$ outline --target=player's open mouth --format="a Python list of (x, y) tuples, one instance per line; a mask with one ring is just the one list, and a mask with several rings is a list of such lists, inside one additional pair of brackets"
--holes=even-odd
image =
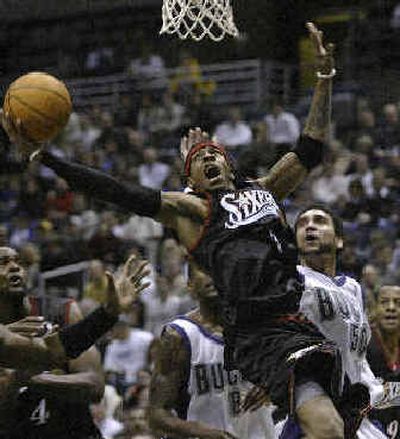
[(16, 275), (11, 275), (8, 277), (9, 285), (9, 286), (14, 288), (16, 287), (20, 287), (22, 284), (22, 278), (20, 275), (14, 274)]
[(313, 242), (317, 240), (319, 238), (315, 235), (306, 235), (305, 240), (308, 242)]
[(208, 179), (212, 179), (219, 176), (221, 173), (221, 171), (219, 167), (215, 165), (213, 165), (206, 167), (204, 170), (205, 177)]

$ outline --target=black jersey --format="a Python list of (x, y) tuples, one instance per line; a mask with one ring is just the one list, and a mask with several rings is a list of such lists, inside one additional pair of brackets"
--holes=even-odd
[(195, 260), (211, 274), (215, 285), (222, 295), (223, 300), (231, 305), (243, 304), (270, 315), (297, 312), (301, 292), (285, 286), (292, 280), (300, 281), (296, 270), (297, 254), (294, 236), (284, 219), (283, 214), (271, 193), (252, 183), (248, 183), (242, 190), (218, 190), (209, 195), (210, 215), (201, 238), (192, 254)]
[[(19, 394), (16, 401), (9, 432), (0, 434), (0, 439), (102, 439), (101, 435), (94, 423), (90, 412), (88, 403), (71, 402), (63, 401), (56, 392), (53, 397), (47, 397), (31, 388), (26, 386), (19, 389)], [(69, 317), (70, 307), (74, 300), (69, 298), (54, 298), (48, 299), (43, 297), (29, 296), (28, 298), (31, 309), (30, 315), (45, 315), (48, 320), (61, 326), (69, 325)]]
[[(376, 331), (372, 331), (372, 336), (367, 353), (367, 358), (371, 368), (375, 375), (381, 378), (385, 381), (400, 381), (400, 356), (395, 363), (390, 364), (386, 358), (380, 336)], [(382, 424), (389, 439), (400, 439), (400, 407), (391, 407), (383, 410), (374, 410), (371, 415), (371, 418), (377, 420)]]
[(20, 390), (15, 418), (12, 423), (12, 430), (6, 438), (11, 439), (101, 439), (102, 436), (94, 424), (89, 409), (88, 404), (75, 402), (65, 402), (56, 394), (50, 398), (46, 397), (27, 387), (22, 387)]

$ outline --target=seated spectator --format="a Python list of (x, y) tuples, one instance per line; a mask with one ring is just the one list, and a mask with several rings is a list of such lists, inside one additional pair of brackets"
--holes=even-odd
[(252, 132), (250, 127), (243, 119), (241, 109), (238, 107), (231, 107), (228, 111), (228, 118), (217, 126), (214, 132), (214, 135), (217, 141), (226, 146), (229, 151), (235, 152), (239, 152), (241, 146), (249, 145), (252, 141)]
[(295, 115), (284, 110), (284, 108), (280, 100), (277, 100), (273, 103), (272, 112), (265, 117), (265, 122), (267, 126), (267, 141), (274, 146), (276, 153), (276, 160), (293, 148), (300, 134), (300, 124)]
[(131, 60), (126, 68), (128, 72), (134, 79), (138, 81), (138, 86), (141, 90), (146, 89), (162, 88), (167, 85), (167, 79), (165, 67), (165, 63), (162, 57), (156, 53), (150, 42), (146, 41), (142, 38), (142, 43), (139, 57)]
[(368, 314), (372, 315), (375, 309), (377, 295), (379, 288), (381, 284), (380, 274), (376, 266), (372, 264), (366, 264), (363, 268), (362, 272), (361, 285), (363, 290), (366, 307)]
[(39, 277), (41, 270), (40, 264), (41, 262), (41, 256), (39, 248), (35, 244), (31, 243), (27, 243), (19, 251), (21, 263), (24, 268), (26, 272), (26, 289), (29, 294), (38, 295)]
[(58, 177), (55, 182), (55, 186), (54, 190), (50, 190), (47, 194), (45, 205), (45, 210), (48, 217), (54, 219), (64, 218), (64, 217), (72, 212), (74, 193), (70, 190), (66, 181)]
[(138, 328), (131, 328), (126, 320), (126, 317), (122, 316), (119, 321), (114, 327), (112, 331), (112, 340), (105, 350), (104, 367), (108, 377), (108, 382), (114, 385), (117, 389), (120, 395), (123, 396), (128, 387), (136, 383), (138, 379), (138, 372), (147, 367), (148, 355), (149, 348), (153, 339), (153, 335), (149, 332)]
[(157, 151), (153, 148), (146, 148), (143, 152), (143, 163), (139, 166), (138, 171), (139, 182), (141, 186), (149, 187), (155, 189), (161, 189), (170, 172), (169, 167), (167, 164), (158, 161), (158, 156)]
[(398, 111), (396, 104), (388, 103), (383, 108), (383, 117), (379, 125), (378, 134), (377, 145), (384, 149), (390, 149), (394, 147), (400, 145), (400, 127)]
[(44, 199), (43, 192), (40, 188), (36, 179), (30, 176), (25, 183), (21, 188), (19, 195), (18, 207), (18, 211), (23, 214), (25, 214), (33, 218), (38, 218), (43, 216), (44, 212)]
[(90, 299), (94, 301), (98, 304), (102, 304), (105, 303), (107, 295), (107, 288), (108, 284), (104, 264), (99, 260), (93, 260), (90, 264), (88, 272), (88, 281), (83, 290), (82, 299)]
[(203, 80), (203, 78), (199, 61), (186, 49), (182, 49), (179, 53), (179, 62), (175, 73), (170, 80), (170, 91), (182, 102), (188, 102), (193, 95), (202, 96), (212, 96), (215, 90), (215, 82)]
[(367, 199), (364, 188), (362, 184), (360, 179), (355, 179), (350, 182), (348, 189), (348, 200), (345, 204), (340, 214), (343, 220), (350, 222), (360, 221), (364, 223), (366, 222), (370, 223), (371, 219), (369, 212), (369, 208)]
[(324, 165), (321, 170), (322, 172), (320, 176), (314, 176), (311, 186), (311, 190), (312, 196), (315, 201), (330, 204), (336, 203), (341, 196), (347, 199), (348, 192), (349, 178), (342, 173), (340, 173), (335, 170), (334, 163), (331, 162)]

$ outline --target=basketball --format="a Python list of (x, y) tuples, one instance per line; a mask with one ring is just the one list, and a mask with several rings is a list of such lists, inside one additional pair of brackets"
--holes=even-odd
[(43, 72), (31, 72), (16, 79), (9, 87), (6, 93), (4, 101), (4, 112), (9, 114), (12, 121), (15, 122), (20, 118), (23, 135), (34, 142), (42, 142), (51, 140), (61, 131), (68, 121), (72, 108), (71, 98), (67, 88), (63, 82), (53, 76)]

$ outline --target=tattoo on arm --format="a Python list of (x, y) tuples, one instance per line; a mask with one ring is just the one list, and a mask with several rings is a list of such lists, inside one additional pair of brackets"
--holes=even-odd
[(270, 170), (267, 176), (260, 178), (257, 182), (264, 188), (272, 192), (272, 193), (276, 199), (281, 200), (288, 196), (292, 192), (296, 189), (299, 184), (303, 181), (307, 173), (307, 169), (303, 166), (295, 153), (289, 152), (278, 161)]
[(316, 86), (314, 93), (310, 110), (306, 122), (303, 134), (320, 141), (324, 142), (328, 140), (331, 120), (331, 107), (332, 85), (332, 80), (328, 79), (319, 79)]
[(167, 328), (161, 337), (157, 352), (154, 371), (152, 375), (150, 390), (150, 402), (151, 406), (167, 409), (169, 410), (175, 408), (179, 397), (179, 393), (185, 385), (188, 377), (188, 366), (189, 362), (188, 353), (185, 348), (181, 338), (172, 328)]

